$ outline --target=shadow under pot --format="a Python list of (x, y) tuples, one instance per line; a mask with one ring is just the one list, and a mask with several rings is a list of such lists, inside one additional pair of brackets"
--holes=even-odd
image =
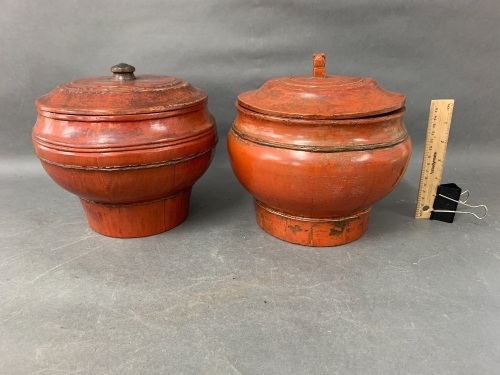
[(337, 246), (356, 240), (367, 230), (369, 213), (373, 205), (389, 193), (402, 178), (411, 156), (411, 140), (403, 123), (405, 96), (384, 90), (371, 78), (325, 75), (325, 54), (315, 54), (313, 60), (313, 76), (294, 76), (271, 79), (258, 89), (240, 94), (236, 105), (237, 115), (227, 140), (231, 165), (238, 180), (256, 199), (257, 222), (269, 234), (288, 242), (310, 246)]
[(126, 64), (120, 64), (111, 68), (112, 76), (86, 78), (63, 84), (37, 100), (38, 118), (31, 134), (35, 151), (48, 175), (59, 185), (79, 197), (91, 228), (97, 232), (112, 237), (143, 237), (167, 231), (184, 221), (188, 214), (191, 188), (207, 169), (212, 160), (217, 139), (217, 133), (214, 119), (207, 109), (207, 94), (183, 80), (171, 76), (134, 75), (135, 68)]

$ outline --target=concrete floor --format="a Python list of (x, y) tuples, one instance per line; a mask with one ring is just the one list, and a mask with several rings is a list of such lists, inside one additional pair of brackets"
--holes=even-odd
[(481, 222), (468, 215), (457, 216), (454, 224), (412, 219), (420, 169), (420, 155), (414, 155), (407, 174), (395, 191), (373, 208), (369, 230), (359, 241), (336, 248), (309, 248), (288, 244), (266, 234), (255, 223), (252, 198), (241, 188), (230, 170), (222, 141), (212, 167), (194, 188), (190, 216), (186, 222), (165, 234), (139, 239), (123, 240), (104, 237), (89, 230), (77, 199), (54, 184), (45, 174), (34, 157), (0, 161), (0, 374), (54, 373), (115, 374), (151, 373), (174, 374), (494, 374), (500, 373), (500, 200), (497, 190), (500, 178), (492, 155), (448, 155), (445, 179), (471, 191), (471, 202), (488, 203), (491, 214)]

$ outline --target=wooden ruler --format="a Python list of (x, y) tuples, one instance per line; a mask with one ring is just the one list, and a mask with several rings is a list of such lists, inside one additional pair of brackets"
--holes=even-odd
[(422, 167), (415, 218), (420, 219), (429, 219), (431, 215), (432, 209), (436, 195), (437, 189), (441, 182), (444, 167), (444, 163), (448, 141), (454, 102), (452, 99), (444, 99), (431, 101), (427, 132), (424, 152), (423, 157)]

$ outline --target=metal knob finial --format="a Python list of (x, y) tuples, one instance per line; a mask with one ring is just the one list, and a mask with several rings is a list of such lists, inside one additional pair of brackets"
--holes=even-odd
[(125, 63), (121, 63), (111, 67), (111, 71), (113, 74), (113, 78), (116, 80), (132, 80), (136, 79), (135, 75), (133, 74), (135, 70), (135, 67)]

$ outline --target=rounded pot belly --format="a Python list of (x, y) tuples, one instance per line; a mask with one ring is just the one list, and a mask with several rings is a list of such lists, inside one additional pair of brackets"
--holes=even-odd
[(83, 199), (101, 204), (129, 204), (149, 201), (172, 195), (189, 188), (199, 179), (208, 168), (213, 157), (214, 148), (193, 156), (183, 159), (158, 164), (113, 168), (101, 168), (69, 167), (55, 164), (42, 160), (42, 165), (51, 178), (60, 186)]
[(411, 144), (409, 139), (391, 147), (358, 151), (324, 152), (313, 152), (272, 147), (252, 142), (241, 138), (231, 131), (228, 138), (228, 146), (232, 167), (239, 181), (257, 200), (283, 211), (306, 217), (317, 218), (342, 217), (366, 210), (389, 193), (400, 180), (406, 168), (411, 151)]
[(217, 133), (213, 118), (206, 109), (194, 112), (138, 115), (130, 117), (124, 116), (117, 122), (115, 117), (108, 120), (65, 115), (50, 114), (51, 118), (40, 113), (33, 131), (33, 141), (35, 152), (49, 176), (59, 185), (79, 197), (91, 228), (100, 233), (114, 237), (141, 237), (163, 232), (181, 223), (188, 215), (190, 194), (193, 185), (203, 174), (211, 163), (217, 141)]

